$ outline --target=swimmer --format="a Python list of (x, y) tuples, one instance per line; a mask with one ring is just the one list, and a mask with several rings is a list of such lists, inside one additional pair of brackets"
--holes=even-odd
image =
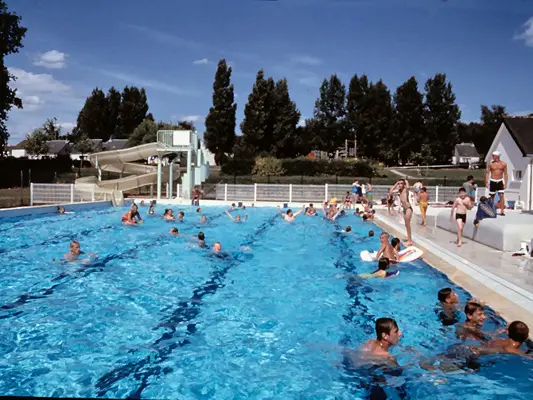
[(63, 207), (59, 207), (58, 205), (57, 210), (59, 214), (65, 214), (65, 209)]
[(470, 302), (466, 304), (464, 311), (466, 315), (466, 321), (463, 323), (456, 326), (456, 334), (457, 338), (461, 339), (465, 339), (486, 340), (487, 336), (481, 329), (482, 326), (486, 318), (483, 307), (477, 303)]
[(174, 227), (170, 229), (170, 234), (174, 236), (179, 236), (180, 234), (178, 228)]
[[(460, 304), (458, 294), (452, 289), (448, 287), (440, 290), (437, 295), (439, 308), (436, 312), (438, 312), (439, 318), (442, 322), (444, 326), (452, 325), (458, 322), (459, 312), (458, 308)], [(473, 298), (466, 303), (475, 303), (485, 305), (484, 303), (477, 299)]]
[(148, 210), (149, 215), (151, 215), (155, 214), (155, 203), (154, 201), (150, 201), (149, 212)]
[(351, 226), (347, 225), (349, 226), (346, 226), (345, 230), (343, 230), (343, 233), (350, 233), (352, 230)]
[(291, 209), (288, 209), (286, 213), (282, 213), (280, 209), (280, 206), (277, 206), (277, 210), (279, 215), (286, 221), (289, 222), (293, 222), (298, 215), (302, 212), (303, 212), (305, 208), (305, 204), (300, 210), (295, 213), (293, 213)]
[(350, 192), (346, 192), (346, 195), (344, 201), (344, 206), (349, 209), (350, 207), (351, 209), (352, 201), (352, 194)]
[(243, 220), (240, 215), (237, 215), (234, 219), (231, 215), (227, 209), (225, 212), (228, 217), (232, 220), (238, 223), (245, 222), (247, 221), (248, 215), (246, 214)]
[(516, 354), (531, 357), (519, 348), (529, 337), (529, 329), (527, 325), (520, 321), (513, 321), (507, 328), (508, 339), (498, 339), (490, 341), (478, 349), (479, 353), (483, 355), (498, 353), (509, 354)]
[(391, 241), (391, 246), (393, 247), (396, 257), (397, 259), (399, 255), (399, 253), (400, 249), (401, 251), (400, 244), (400, 239), (398, 238), (393, 238)]
[(64, 254), (64, 258), (69, 261), (72, 262), (76, 261), (81, 262), (89, 262), (91, 259), (91, 257), (96, 257), (92, 254), (90, 254), (88, 258), (80, 259), (80, 255), (85, 255), (85, 253), (81, 250), (79, 242), (73, 239), (70, 243), (70, 250), (69, 252)]
[(374, 237), (374, 231), (372, 230), (371, 229), (368, 233), (368, 237)]
[(368, 340), (363, 346), (361, 350), (365, 357), (365, 358), (376, 359), (385, 359), (397, 365), (398, 364), (394, 356), (389, 353), (389, 348), (394, 345), (398, 344), (402, 334), (395, 320), (390, 318), (380, 318), (376, 320), (375, 328), (376, 334), (376, 339)]
[(215, 242), (212, 249), (213, 251), (213, 253), (217, 254), (221, 253), (222, 249), (221, 243), (219, 242)]
[(240, 208), (243, 210), (247, 209), (246, 208), (246, 207), (243, 203)]
[(143, 208), (145, 205), (145, 201), (143, 200), (141, 200), (140, 204)]
[(127, 225), (134, 225), (140, 223), (144, 222), (143, 221), (138, 211), (138, 207), (134, 202), (129, 211), (126, 212), (122, 217), (122, 222), (126, 224)]
[(165, 214), (164, 212), (163, 218), (166, 220), (174, 220), (177, 218), (173, 215), (173, 211), (170, 209), (165, 209)]
[(202, 212), (201, 208), (197, 208), (196, 211), (196, 213), (201, 213)]
[(308, 216), (316, 216), (317, 214), (316, 210), (313, 205), (313, 203), (311, 203), (308, 205), (310, 206), (305, 209), (305, 215)]
[(232, 203), (231, 205), (231, 209), (228, 211), (235, 211), (236, 210), (236, 206), (235, 203)]
[(390, 240), (389, 242), (390, 236), (387, 232), (383, 232), (380, 234), (380, 238), (381, 246), (376, 256), (377, 259), (380, 259), (382, 256), (394, 262), (397, 260), (396, 254), (393, 247), (390, 242)]
[(201, 221), (199, 222), (203, 223), (207, 223), (207, 218), (204, 214), (201, 218)]
[(390, 265), (390, 261), (387, 257), (382, 257), (378, 262), (378, 269), (370, 274), (360, 274), (360, 277), (365, 278), (388, 278), (399, 275), (399, 271), (397, 271), (387, 272), (388, 269)]
[(198, 239), (198, 243), (201, 248), (206, 248), (207, 246), (205, 242), (205, 236), (203, 232), (199, 232), (197, 237)]
[(178, 214), (177, 221), (182, 222), (183, 222), (184, 215), (185, 215), (183, 211), (180, 211)]

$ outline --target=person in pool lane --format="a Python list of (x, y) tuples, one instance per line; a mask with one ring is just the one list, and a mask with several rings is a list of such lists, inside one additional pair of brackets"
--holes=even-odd
[(204, 215), (201, 216), (201, 221), (199, 222), (203, 223), (207, 223), (207, 217)]
[(148, 214), (150, 215), (154, 215), (155, 213), (155, 201), (151, 200), (153, 201), (150, 201), (150, 204)]
[(280, 206), (277, 206), (277, 210), (279, 215), (286, 221), (289, 222), (293, 222), (297, 216), (305, 210), (305, 204), (302, 208), (295, 213), (293, 213), (291, 209), (288, 209), (286, 213), (282, 213), (280, 209)]
[(208, 247), (205, 241), (205, 236), (203, 232), (199, 232), (197, 237), (198, 239), (198, 241), (199, 247), (204, 248)]
[[(86, 253), (82, 251), (81, 250), (79, 242), (76, 240), (72, 240), (70, 243), (70, 250), (69, 252), (64, 254), (64, 258), (68, 261), (72, 262), (76, 261), (81, 262), (88, 262), (92, 259), (90, 258), (95, 258), (95, 255), (92, 254), (86, 255)], [(79, 257), (83, 255), (88, 257), (82, 259)]]
[(231, 216), (231, 215), (227, 209), (225, 212), (225, 214), (233, 221), (239, 223), (246, 222), (248, 217), (247, 213), (244, 218), (243, 220), (240, 215), (237, 215), (235, 218)]
[(380, 318), (376, 320), (375, 326), (376, 338), (366, 341), (361, 349), (364, 358), (369, 359), (374, 359), (385, 360), (397, 366), (398, 364), (395, 357), (389, 353), (389, 348), (397, 344), (402, 336), (402, 332), (400, 331), (397, 323), (394, 319), (388, 318)]
[(181, 211), (178, 213), (177, 220), (177, 221), (182, 222), (184, 222), (183, 217), (184, 219), (184, 215), (185, 215), (183, 211)]
[(164, 212), (163, 218), (166, 220), (172, 220), (172, 221), (176, 219), (176, 218), (173, 214), (173, 213), (172, 209), (165, 209), (165, 214)]
[(466, 320), (464, 323), (456, 325), (456, 336), (460, 339), (471, 339), (483, 341), (489, 339), (490, 335), (485, 333), (481, 329), (486, 318), (483, 306), (481, 304), (473, 302), (468, 302), (465, 307), (464, 311), (466, 316)]
[(143, 221), (138, 211), (138, 207), (134, 202), (131, 207), (122, 217), (122, 222), (126, 224), (127, 225), (135, 225), (139, 223), (142, 223)]
[(369, 274), (360, 274), (360, 277), (365, 278), (388, 278), (399, 275), (399, 271), (394, 271), (388, 272), (389, 267), (391, 262), (388, 258), (384, 257), (382, 257), (378, 262), (378, 269), (375, 271)]
[(397, 258), (397, 256), (393, 247), (389, 241), (390, 237), (389, 233), (385, 232), (380, 233), (380, 238), (381, 246), (376, 256), (376, 259), (380, 259), (382, 256), (394, 262), (396, 262)]
[(305, 215), (308, 216), (316, 216), (317, 214), (317, 212), (315, 208), (314, 207), (313, 203), (311, 203), (310, 202), (309, 207), (306, 208)]
[(513, 321), (507, 328), (508, 339), (497, 339), (490, 341), (477, 349), (480, 355), (485, 355), (498, 353), (503, 354), (515, 354), (531, 358), (532, 357), (520, 349), (521, 345), (529, 338), (529, 328), (523, 321)]

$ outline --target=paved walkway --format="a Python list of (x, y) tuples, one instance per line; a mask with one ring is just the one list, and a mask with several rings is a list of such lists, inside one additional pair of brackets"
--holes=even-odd
[[(448, 275), (450, 279), (471, 292), (475, 296), (480, 297), (500, 312), (509, 320), (520, 319), (533, 327), (533, 259), (514, 257), (509, 253), (499, 251), (468, 239), (463, 244), (462, 248), (457, 248), (454, 242), (456, 238), (455, 234), (436, 227), (434, 216), (428, 216), (428, 226), (423, 228), (420, 224), (420, 216), (416, 214), (413, 218), (413, 240), (417, 246), (424, 248), (428, 251), (424, 257), (428, 262)], [(405, 239), (405, 226), (401, 217), (390, 217), (385, 210), (379, 210), (377, 215), (378, 223), (383, 223), (400, 234), (400, 238)]]

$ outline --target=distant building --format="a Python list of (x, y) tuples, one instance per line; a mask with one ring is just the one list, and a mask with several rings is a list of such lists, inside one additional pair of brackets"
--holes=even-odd
[(103, 151), (112, 150), (121, 150), (128, 147), (128, 139), (109, 139), (107, 142), (103, 143)]
[(533, 210), (533, 117), (506, 117), (500, 127), (487, 154), (486, 159), (487, 164), (491, 161), (493, 152), (498, 150), (501, 154), (501, 159), (507, 163), (508, 167), (508, 183), (506, 191), (506, 200), (517, 200), (523, 202), (525, 210)]
[(13, 146), (7, 146), (5, 151), (7, 157), (13, 157), (18, 158), (27, 157), (27, 153), (25, 149), (26, 140), (24, 140)]
[[(83, 155), (85, 160), (87, 159), (87, 155), (93, 152), (99, 152), (103, 151), (103, 140), (101, 139), (90, 139), (90, 141), (92, 145), (93, 150), (89, 153), (84, 153)], [(76, 150), (75, 146), (71, 142), (71, 147), (70, 156), (72, 160), (80, 160), (82, 155), (79, 151)]]
[(457, 165), (466, 165), (473, 166), (478, 164), (480, 160), (480, 156), (475, 147), (473, 143), (462, 143), (456, 145), (454, 149), (454, 154), (452, 158), (452, 164)]

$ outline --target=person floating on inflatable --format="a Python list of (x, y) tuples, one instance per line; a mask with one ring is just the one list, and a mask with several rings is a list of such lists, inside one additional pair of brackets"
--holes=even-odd
[(143, 221), (138, 211), (138, 206), (134, 203), (131, 207), (131, 209), (126, 212), (122, 217), (122, 222), (127, 225), (135, 225), (138, 223), (142, 223)]
[(388, 278), (399, 275), (400, 271), (396, 270), (397, 271), (391, 271), (389, 272), (387, 271), (390, 265), (390, 261), (387, 257), (382, 257), (378, 262), (378, 269), (372, 273), (368, 274), (361, 274), (360, 277), (365, 278)]

